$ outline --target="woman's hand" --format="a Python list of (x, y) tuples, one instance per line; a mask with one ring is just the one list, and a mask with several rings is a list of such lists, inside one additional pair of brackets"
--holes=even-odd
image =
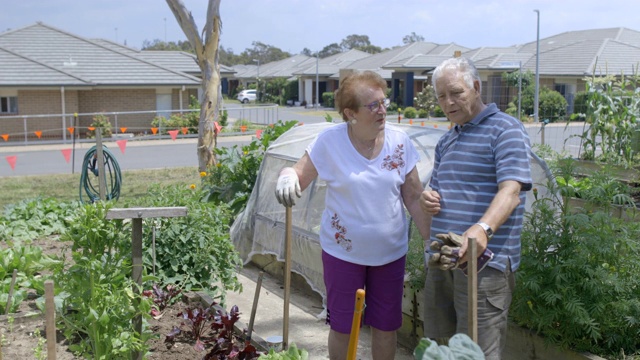
[(420, 199), (420, 205), (423, 211), (428, 214), (433, 215), (438, 214), (441, 208), (440, 203), (440, 196), (438, 192), (431, 190), (426, 190), (421, 193)]

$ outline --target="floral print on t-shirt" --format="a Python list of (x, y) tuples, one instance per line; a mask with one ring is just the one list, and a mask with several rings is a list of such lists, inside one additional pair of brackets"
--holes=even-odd
[(335, 212), (331, 219), (331, 227), (337, 230), (335, 234), (335, 240), (342, 248), (348, 252), (352, 251), (352, 241), (346, 238), (347, 228), (341, 225), (340, 224), (340, 220)]
[(404, 152), (404, 144), (398, 144), (393, 154), (394, 155), (387, 155), (383, 160), (381, 167), (382, 169), (386, 169), (390, 171), (397, 170), (398, 174), (401, 175), (400, 168), (403, 168), (405, 166), (405, 162), (403, 158)]

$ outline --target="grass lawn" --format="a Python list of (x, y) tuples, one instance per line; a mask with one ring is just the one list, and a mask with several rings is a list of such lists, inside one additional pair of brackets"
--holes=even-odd
[[(0, 178), (0, 209), (4, 210), (7, 205), (13, 204), (25, 199), (41, 198), (54, 198), (61, 201), (79, 200), (80, 182), (80, 173), (76, 174), (48, 175), (7, 177)], [(134, 170), (122, 171), (122, 184), (120, 196), (120, 200), (136, 198), (145, 195), (152, 184), (171, 185), (178, 184), (187, 187), (191, 184), (200, 185), (198, 169), (194, 167), (182, 167), (178, 168), (172, 168), (145, 170)], [(87, 199), (86, 193), (82, 198)]]

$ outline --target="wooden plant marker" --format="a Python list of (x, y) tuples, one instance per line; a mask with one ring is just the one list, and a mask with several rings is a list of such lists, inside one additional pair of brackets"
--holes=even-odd
[(9, 310), (10, 310), (12, 295), (13, 297), (14, 288), (17, 276), (17, 269), (14, 269), (13, 272), (12, 276), (12, 280), (10, 284), (10, 287), (8, 296), (7, 301), (5, 314), (9, 314)]
[[(117, 208), (111, 209), (107, 212), (106, 219), (131, 219), (132, 223), (132, 280), (137, 284), (133, 288), (134, 294), (140, 294), (142, 286), (142, 271), (143, 267), (142, 256), (142, 218), (160, 218), (182, 217), (187, 215), (186, 207), (157, 207), (155, 208)], [(138, 315), (132, 320), (135, 332), (142, 333), (142, 316)], [(141, 360), (143, 354), (136, 351), (132, 351), (132, 360)], [(139, 304), (134, 305), (139, 309)]]
[(477, 307), (477, 299), (478, 295), (477, 282), (478, 275), (477, 268), (478, 257), (477, 252), (477, 242), (475, 238), (468, 238), (467, 257), (469, 262), (467, 267), (468, 271), (468, 326), (469, 336), (477, 345), (478, 339), (478, 330)]
[(56, 336), (55, 315), (54, 292), (54, 284), (52, 280), (46, 280), (44, 286), (45, 284), (45, 317), (47, 349), (47, 360), (56, 360)]

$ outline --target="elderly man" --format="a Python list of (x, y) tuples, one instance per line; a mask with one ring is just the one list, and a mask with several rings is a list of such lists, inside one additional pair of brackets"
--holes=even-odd
[(470, 237), (477, 239), (477, 254), (493, 254), (492, 258), (486, 256), (487, 265), (478, 275), (478, 342), (487, 359), (500, 359), (505, 344), (508, 312), (515, 283), (514, 273), (520, 263), (520, 239), (524, 212), (525, 192), (532, 188), (529, 159), (530, 145), (526, 131), (520, 121), (500, 111), (495, 104), (484, 104), (481, 97), (481, 80), (473, 62), (464, 58), (451, 58), (440, 64), (433, 73), (432, 81), (440, 107), (455, 126), (441, 138), (436, 147), (434, 168), (428, 189), (421, 194), (421, 207), (430, 218), (430, 235), (432, 242), (443, 238), (442, 234), (452, 233), (461, 235), (462, 245), (447, 257), (430, 250), (425, 291), (425, 336), (432, 338), (446, 338), (458, 333), (468, 333), (467, 288), (466, 271), (477, 271), (466, 267), (466, 240)]

